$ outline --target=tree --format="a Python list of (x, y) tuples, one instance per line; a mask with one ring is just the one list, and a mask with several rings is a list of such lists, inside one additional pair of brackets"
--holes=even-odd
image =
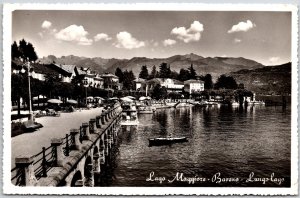
[(152, 79), (157, 77), (158, 75), (158, 73), (156, 69), (156, 68), (155, 64), (152, 68), (152, 70), (149, 76), (149, 79)]
[(11, 47), (11, 58), (12, 60), (17, 59), (20, 57), (20, 54), (18, 46), (16, 42), (15, 40)]
[(215, 85), (216, 90), (217, 89), (221, 88), (230, 89), (235, 89), (237, 88), (237, 84), (234, 78), (230, 76), (227, 76), (223, 74), (223, 75), (220, 76), (217, 81)]
[(204, 89), (212, 89), (213, 87), (212, 77), (211, 74), (206, 74), (204, 78)]
[(28, 43), (23, 39), (19, 41), (19, 48), (20, 58), (22, 58), (23, 63), (27, 62), (28, 61), (32, 62), (31, 61), (35, 62), (38, 58), (38, 57), (32, 44), (30, 43)]
[(117, 69), (116, 67), (115, 75), (119, 78), (119, 82), (122, 83), (123, 83), (124, 77), (124, 75), (121, 69), (118, 67)]
[(174, 71), (171, 71), (171, 73), (170, 78), (174, 79), (178, 79), (178, 74), (179, 76), (178, 72)]
[(139, 78), (146, 79), (148, 79), (149, 75), (148, 70), (146, 65), (143, 65), (141, 69), (141, 71), (139, 75)]
[(171, 74), (170, 66), (167, 65), (167, 63), (162, 63), (159, 67), (160, 71), (159, 69), (159, 77), (162, 78), (169, 78)]
[(134, 86), (134, 82), (135, 78), (134, 74), (131, 69), (130, 71), (125, 70), (123, 73), (124, 75), (123, 85), (123, 89), (128, 90), (132, 90)]
[(193, 65), (192, 63), (189, 69), (190, 77), (190, 79), (196, 79), (197, 74), (195, 68), (194, 70)]
[(48, 93), (49, 94), (47, 94), (49, 98), (53, 97), (54, 94), (52, 93), (56, 91), (55, 88), (55, 83), (56, 83), (61, 81), (58, 75), (54, 73), (50, 73), (46, 75), (45, 76), (45, 88), (47, 89)]
[(27, 89), (26, 82), (26, 77), (22, 75), (14, 74), (12, 74), (11, 79), (11, 97), (12, 101), (17, 101), (18, 111), (18, 115), (20, 115), (20, 98), (23, 97), (24, 99), (24, 93), (26, 93), (28, 88)]
[(178, 76), (178, 80), (183, 81), (189, 80), (190, 78), (190, 72), (188, 70), (184, 69), (180, 69), (179, 75)]

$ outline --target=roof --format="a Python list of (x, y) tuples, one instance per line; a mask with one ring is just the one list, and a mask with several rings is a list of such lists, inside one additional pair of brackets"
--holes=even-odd
[(142, 78), (138, 78), (133, 81), (135, 82), (145, 82), (146, 80)]
[(167, 78), (154, 78), (149, 80), (148, 79), (147, 83), (156, 83), (163, 84), (167, 79), (171, 79), (174, 83), (175, 84), (183, 84), (183, 82), (175, 79)]
[(76, 66), (74, 65), (63, 65), (55, 64), (56, 66), (62, 69), (67, 72), (72, 74)]
[(204, 83), (204, 81), (200, 80), (191, 79), (189, 80), (184, 81), (185, 85), (187, 83)]
[(103, 80), (103, 78), (99, 77), (95, 76), (97, 77), (94, 77), (94, 79), (99, 80)]
[(84, 75), (88, 72), (81, 70), (83, 69), (77, 68), (77, 71), (78, 75)]
[(35, 64), (31, 64), (31, 66), (32, 70), (36, 73), (45, 74), (62, 74), (54, 68), (52, 68), (49, 64), (45, 64), (33, 63)]
[(102, 74), (101, 77), (104, 78), (110, 78), (108, 77), (115, 78), (119, 78), (115, 75), (110, 73), (104, 73), (106, 74)]

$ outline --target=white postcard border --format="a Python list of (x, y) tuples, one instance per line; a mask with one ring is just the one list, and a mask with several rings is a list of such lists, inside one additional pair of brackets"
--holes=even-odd
[[(42, 194), (73, 195), (77, 194), (86, 195), (294, 195), (298, 194), (298, 137), (297, 133), (298, 127), (298, 72), (297, 68), (298, 64), (298, 24), (297, 7), (289, 4), (240, 4), (236, 5), (230, 4), (225, 4), (171, 3), (149, 3), (117, 4), (112, 4), (5, 4), (3, 7), (3, 49), (4, 71), (3, 85), (4, 89), (3, 98), (3, 125), (4, 129), (3, 138), (3, 190), (4, 194)], [(11, 35), (12, 19), (11, 15), (13, 10), (20, 10), (18, 9), (27, 10), (167, 10), (204, 11), (292, 11), (292, 102), (291, 107), (292, 111), (291, 126), (291, 188), (267, 188), (221, 187), (134, 187), (99, 187), (87, 188), (67, 187), (20, 187), (12, 185), (10, 181), (11, 174), (10, 173), (11, 163), (10, 118), (11, 78), (9, 74), (11, 73), (10, 60), (11, 55), (10, 48), (12, 40)]]

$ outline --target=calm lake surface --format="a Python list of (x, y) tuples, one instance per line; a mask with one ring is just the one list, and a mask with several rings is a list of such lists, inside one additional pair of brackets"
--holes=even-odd
[[(223, 187), (228, 186), (257, 187), (285, 187), (290, 186), (290, 162), (291, 122), (291, 111), (289, 106), (285, 110), (281, 107), (250, 107), (246, 108), (222, 106), (220, 107), (187, 107), (157, 110), (154, 114), (139, 115), (140, 126), (134, 127), (123, 127), (119, 134), (118, 144), (113, 154), (112, 166), (101, 179), (101, 185), (110, 186), (209, 186)], [(188, 138), (188, 142), (175, 144), (167, 146), (148, 146), (148, 138), (165, 137), (169, 135), (176, 136), (184, 136)], [(192, 178), (203, 178), (192, 182)], [(253, 175), (249, 181), (249, 176), (253, 171)], [(167, 180), (174, 180), (172, 183)]]

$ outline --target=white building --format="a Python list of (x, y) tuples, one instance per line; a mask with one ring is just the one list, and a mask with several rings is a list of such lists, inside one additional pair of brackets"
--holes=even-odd
[(200, 80), (186, 80), (188, 81), (184, 81), (184, 90), (185, 92), (189, 92), (190, 94), (194, 92), (199, 92), (204, 91), (204, 82)]
[(153, 79), (146, 81), (147, 90), (148, 89), (152, 91), (156, 84), (160, 84), (161, 87), (166, 87), (167, 91), (172, 92), (170, 91), (181, 92), (184, 86), (183, 82), (180, 81), (175, 79), (165, 78), (153, 78)]

